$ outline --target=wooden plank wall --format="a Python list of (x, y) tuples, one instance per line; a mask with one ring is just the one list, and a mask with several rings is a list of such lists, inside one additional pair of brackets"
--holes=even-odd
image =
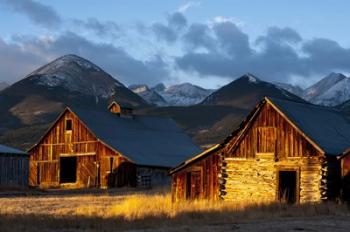
[[(200, 179), (198, 185), (195, 186), (196, 189), (191, 190), (192, 195), (190, 196), (191, 200), (195, 198), (217, 200), (219, 196), (219, 174), (221, 158), (219, 150), (218, 152), (214, 152), (208, 156), (175, 173), (172, 177), (172, 197), (173, 201), (178, 201), (186, 199), (186, 193), (188, 185), (187, 182), (187, 174), (193, 172), (200, 172)], [(195, 192), (198, 192), (198, 195), (196, 196)]]
[(0, 154), (0, 187), (16, 187), (25, 188), (28, 186), (29, 164), (29, 157), (21, 155), (5, 154)]
[[(30, 151), (30, 173), (29, 184), (32, 186), (40, 186), (44, 188), (55, 187), (60, 187), (59, 166), (61, 156), (77, 156), (77, 182), (74, 187), (96, 187), (99, 185), (102, 187), (107, 187), (111, 174), (122, 162), (128, 162), (126, 159), (99, 141), (86, 127), (77, 116), (68, 110), (66, 111), (40, 143)], [(65, 130), (65, 121), (68, 119), (72, 120), (72, 131), (70, 132)], [(113, 158), (111, 168), (111, 162), (110, 158)], [(98, 181), (98, 171), (100, 178)], [(38, 177), (38, 170), (40, 174)]]
[(322, 190), (322, 165), (324, 161), (321, 153), (314, 147), (294, 128), (267, 102), (263, 107), (253, 123), (237, 147), (233, 146), (236, 138), (229, 142), (224, 150), (220, 192), (221, 197), (226, 200), (237, 201), (274, 201), (277, 199), (278, 187), (278, 170), (296, 170), (299, 177), (298, 181), (300, 186), (298, 192), (301, 202), (320, 201)]

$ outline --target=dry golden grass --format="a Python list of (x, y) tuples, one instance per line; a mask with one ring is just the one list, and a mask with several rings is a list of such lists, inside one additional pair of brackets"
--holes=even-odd
[(92, 231), (96, 230), (107, 231), (112, 231), (116, 228), (120, 230), (139, 229), (148, 229), (153, 230), (158, 229), (165, 230), (178, 229), (184, 227), (186, 231), (191, 231), (192, 225), (198, 225), (211, 227), (212, 226), (231, 225), (235, 223), (262, 220), (279, 220), (283, 218), (291, 218), (328, 217), (350, 217), (349, 208), (343, 204), (330, 203), (294, 205), (254, 203), (256, 204), (240, 204), (220, 201), (212, 202), (203, 200), (190, 202), (171, 203), (170, 193), (160, 193), (151, 195), (139, 193), (126, 196), (92, 195), (64, 196), (43, 196), (0, 198), (0, 231)]

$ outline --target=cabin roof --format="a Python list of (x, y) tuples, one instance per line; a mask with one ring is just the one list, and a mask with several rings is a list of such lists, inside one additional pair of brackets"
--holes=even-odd
[(222, 144), (216, 144), (202, 152), (187, 160), (178, 165), (170, 171), (170, 174), (176, 173), (177, 172), (188, 166), (194, 162), (198, 160), (206, 157), (214, 152), (218, 150), (222, 147)]
[(28, 154), (20, 150), (10, 147), (3, 145), (0, 144), (0, 155), (3, 154), (11, 154), (22, 155), (26, 155)]
[(99, 139), (134, 162), (139, 165), (166, 167), (172, 167), (200, 152), (202, 150), (192, 142), (191, 138), (180, 129), (178, 127), (174, 121), (168, 118), (160, 117), (134, 115), (132, 119), (128, 118), (118, 117), (108, 111), (94, 111), (78, 109), (72, 110)]
[(266, 98), (281, 111), (307, 136), (313, 141), (328, 155), (341, 155), (346, 149), (350, 147), (350, 121), (346, 118), (342, 112), (332, 108), (305, 103), (296, 102), (288, 100), (284, 100), (270, 97)]

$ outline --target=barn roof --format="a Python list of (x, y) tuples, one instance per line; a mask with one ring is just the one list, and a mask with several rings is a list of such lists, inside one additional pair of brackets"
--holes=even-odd
[(10, 147), (3, 145), (0, 144), (0, 154), (11, 154), (22, 155), (26, 155), (28, 154), (20, 150)]
[(142, 165), (166, 167), (172, 167), (200, 152), (200, 148), (194, 144), (189, 136), (179, 129), (174, 121), (168, 118), (160, 117), (133, 115), (133, 118), (127, 118), (119, 117), (107, 111), (93, 111), (78, 109), (74, 109), (73, 111), (99, 139), (137, 164)]
[(313, 141), (328, 155), (341, 155), (346, 149), (350, 147), (350, 121), (344, 116), (342, 112), (332, 108), (310, 104), (311, 103), (303, 103), (269, 97), (266, 99), (271, 102), (308, 137)]

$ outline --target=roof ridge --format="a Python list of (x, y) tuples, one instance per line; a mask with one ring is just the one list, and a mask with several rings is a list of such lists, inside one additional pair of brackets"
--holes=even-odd
[(341, 114), (344, 115), (344, 113), (340, 110), (333, 107), (320, 105), (314, 104), (310, 102), (307, 101), (303, 102), (297, 101), (292, 99), (288, 99), (280, 98), (271, 96), (267, 96), (265, 97), (273, 102), (275, 98), (277, 100), (289, 102), (302, 105), (310, 106), (312, 107), (321, 109), (326, 110), (333, 111)]

